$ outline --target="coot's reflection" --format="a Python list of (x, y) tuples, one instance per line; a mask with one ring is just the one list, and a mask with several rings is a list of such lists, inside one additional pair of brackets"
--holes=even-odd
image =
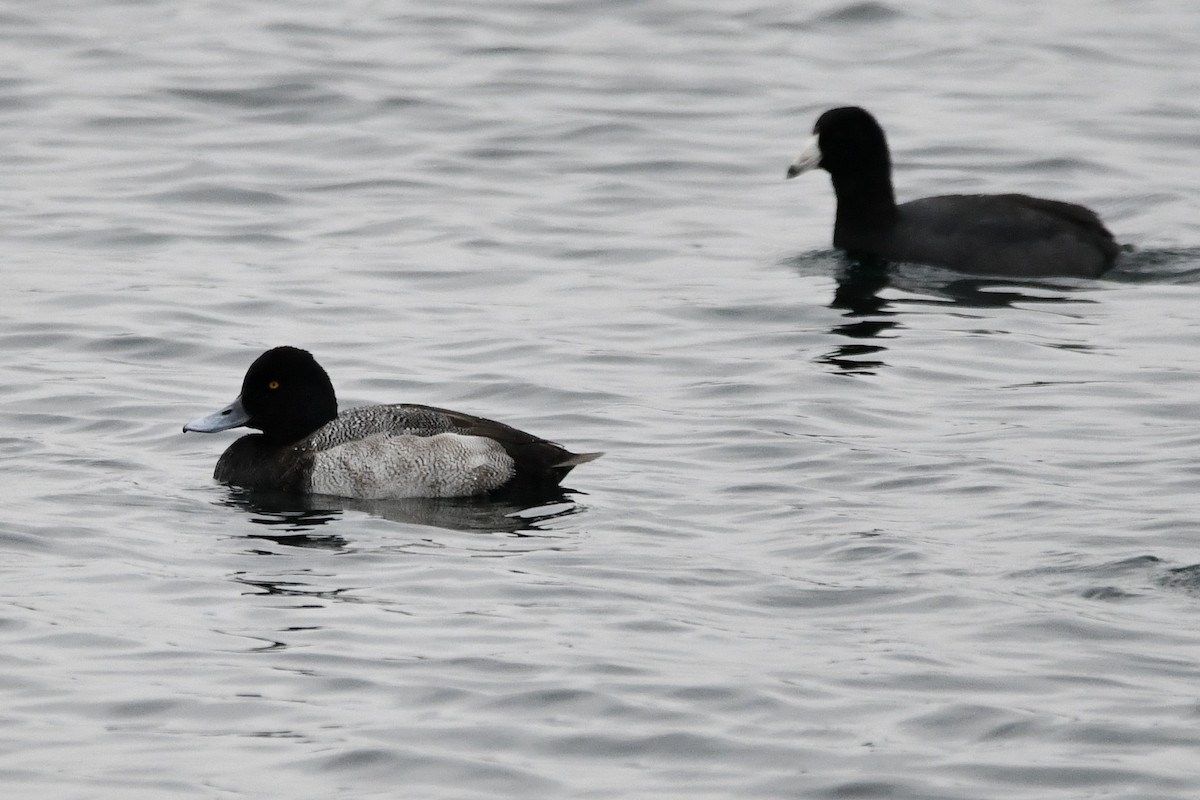
[(899, 323), (891, 318), (896, 313), (889, 308), (890, 302), (879, 295), (890, 283), (889, 263), (877, 258), (852, 258), (844, 256), (838, 272), (838, 283), (830, 308), (845, 309), (845, 323), (834, 326), (831, 331), (834, 335), (860, 341), (841, 344), (819, 358), (820, 362), (834, 367), (844, 374), (871, 374), (887, 364), (878, 356), (887, 350), (882, 344), (864, 344), (861, 340), (875, 339), (897, 327)]
[[(882, 342), (903, 328), (902, 316), (906, 308), (936, 306), (980, 309), (1009, 307), (1019, 304), (1045, 304), (1090, 302), (1071, 292), (1080, 284), (1067, 279), (1055, 281), (966, 276), (939, 268), (908, 264), (893, 264), (871, 256), (854, 256), (836, 251), (822, 251), (792, 260), (792, 265), (805, 275), (821, 271), (828, 273), (831, 263), (836, 271), (837, 285), (830, 307), (844, 310), (843, 321), (831, 328), (830, 333), (837, 337), (855, 341), (842, 343), (817, 359), (845, 374), (872, 374), (887, 364), (882, 356), (888, 349)], [(883, 296), (888, 289), (896, 290), (894, 298)]]
[(888, 301), (878, 295), (890, 282), (889, 262), (873, 257), (856, 257), (843, 256), (842, 264), (838, 272), (838, 284), (830, 308), (847, 309), (847, 316), (854, 316), (887, 312)]
[[(872, 257), (857, 257), (844, 255), (838, 274), (838, 285), (830, 307), (847, 309), (848, 315), (897, 314), (906, 305), (952, 304), (959, 307), (982, 308), (1009, 307), (1019, 303), (1051, 304), (1085, 302), (1073, 292), (1080, 282), (1045, 280), (1036, 280), (981, 276), (966, 276), (940, 268), (909, 264), (894, 264)], [(907, 296), (890, 301), (880, 296), (880, 292), (890, 286)]]
[(231, 487), (220, 504), (242, 510), (249, 514), (251, 522), (264, 528), (260, 538), (291, 546), (342, 549), (347, 543), (344, 538), (326, 526), (341, 519), (348, 512), (360, 512), (397, 522), (468, 532), (495, 532), (519, 535), (536, 535), (544, 522), (578, 513), (580, 509), (572, 498), (578, 492), (560, 487), (552, 492), (504, 497), (452, 498), (413, 498), (397, 500), (361, 500), (322, 495), (300, 495), (277, 492), (247, 490)]

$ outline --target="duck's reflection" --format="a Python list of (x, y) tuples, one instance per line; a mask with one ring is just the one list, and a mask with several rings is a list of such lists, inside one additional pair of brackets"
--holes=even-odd
[(361, 500), (321, 495), (300, 495), (277, 492), (246, 490), (231, 486), (220, 504), (245, 511), (251, 522), (264, 528), (259, 538), (288, 546), (342, 549), (348, 544), (343, 537), (325, 526), (340, 520), (349, 512), (359, 512), (396, 522), (467, 532), (537, 535), (542, 523), (578, 513), (580, 509), (572, 498), (578, 492), (562, 488), (532, 496), (528, 494), (507, 497), (417, 498), (394, 500)]

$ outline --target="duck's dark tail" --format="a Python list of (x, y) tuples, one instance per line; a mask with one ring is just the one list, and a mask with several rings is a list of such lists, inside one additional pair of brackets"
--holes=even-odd
[(516, 488), (546, 488), (557, 487), (574, 467), (595, 460), (603, 454), (596, 452), (575, 454), (549, 441), (542, 440), (522, 447), (509, 447), (508, 452), (516, 458), (516, 475), (507, 487)]
[(590, 452), (577, 454), (569, 453), (567, 457), (552, 466), (556, 469), (563, 469), (563, 476), (576, 466), (595, 460), (604, 455), (604, 452)]
[(575, 454), (549, 442), (541, 441), (534, 446), (507, 449), (512, 456), (515, 449), (522, 456), (516, 460), (517, 471), (512, 480), (492, 493), (493, 497), (522, 502), (541, 502), (546, 498), (562, 495), (561, 482), (574, 467), (598, 459), (604, 453), (596, 452)]
[(556, 485), (560, 483), (574, 467), (595, 460), (604, 454), (600, 452), (581, 453), (577, 454), (560, 449), (558, 454), (562, 456), (546, 465), (544, 474)]

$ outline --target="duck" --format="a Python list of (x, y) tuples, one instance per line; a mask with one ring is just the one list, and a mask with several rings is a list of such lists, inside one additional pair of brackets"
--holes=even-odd
[(573, 453), (557, 444), (496, 421), (436, 407), (411, 404), (371, 405), (339, 411), (331, 378), (309, 351), (287, 345), (266, 350), (247, 368), (239, 396), (223, 409), (183, 425), (183, 432), (213, 433), (243, 426), (260, 431), (237, 439), (221, 454), (212, 476), (219, 482), (246, 489), (335, 496), (368, 500), (469, 497), (554, 490), (574, 467), (602, 456), (602, 452)]
[(800, 156), (787, 168), (786, 177), (791, 179), (816, 168), (829, 172), (838, 201), (832, 243), (852, 257), (929, 265), (975, 274), (1019, 278), (1064, 277), (1096, 278), (1114, 266), (1120, 247), (1094, 211), (1077, 204), (1016, 194), (963, 194), (934, 196), (896, 204), (892, 180), (890, 155), (884, 131), (875, 118), (863, 108), (850, 106), (830, 109), (820, 115)]

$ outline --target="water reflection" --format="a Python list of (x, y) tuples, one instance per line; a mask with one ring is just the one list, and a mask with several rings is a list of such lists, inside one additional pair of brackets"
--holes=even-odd
[(838, 273), (838, 284), (830, 308), (846, 309), (849, 316), (880, 313), (892, 313), (885, 310), (889, 302), (878, 295), (890, 282), (890, 273), (889, 264), (881, 259), (869, 258), (853, 258), (845, 255)]
[[(844, 257), (838, 273), (838, 283), (830, 308), (845, 309), (844, 318), (850, 321), (835, 326), (830, 330), (834, 335), (856, 340), (875, 339), (897, 327), (899, 322), (890, 318), (896, 313), (889, 309), (889, 301), (879, 295), (890, 283), (889, 265), (880, 259), (855, 259)], [(817, 359), (822, 363), (835, 367), (840, 373), (854, 375), (869, 375), (886, 365), (882, 359), (869, 357), (887, 351), (883, 344), (868, 344), (854, 342), (841, 345)]]
[(1123, 253), (1114, 269), (1104, 275), (1104, 280), (1126, 283), (1163, 283), (1179, 285), (1195, 285), (1200, 283), (1200, 247), (1135, 249), (1126, 244)]
[(1187, 566), (1169, 569), (1159, 580), (1160, 585), (1167, 588), (1178, 590), (1193, 596), (1200, 595), (1200, 565), (1194, 564)]
[(886, 362), (880, 359), (866, 357), (878, 353), (882, 353), (887, 349), (882, 346), (852, 345), (848, 344), (839, 346), (832, 351), (819, 357), (817, 361), (836, 368), (842, 373), (852, 375), (873, 375), (878, 369), (886, 366)]
[[(871, 257), (853, 257), (843, 254), (837, 278), (838, 285), (830, 307), (846, 309), (849, 315), (884, 314), (890, 315), (899, 313), (905, 305), (949, 304), (973, 308), (997, 308), (1029, 303), (1037, 304), (1090, 302), (1072, 293), (1082, 286), (1092, 286), (1093, 282), (1067, 278), (1022, 279), (999, 276), (968, 276), (941, 268), (915, 264), (894, 264)], [(902, 295), (890, 300), (879, 295), (890, 286)]]
[[(804, 276), (835, 271), (837, 283), (829, 308), (844, 310), (843, 321), (831, 328), (829, 332), (840, 339), (851, 339), (819, 357), (818, 361), (849, 375), (870, 375), (887, 365), (882, 356), (888, 348), (880, 341), (902, 329), (901, 316), (907, 308), (935, 305), (977, 309), (1002, 308), (1028, 304), (1093, 303), (1075, 293), (1077, 288), (1094, 286), (1094, 282), (1071, 279), (1047, 279), (1037, 280), (966, 276), (946, 269), (912, 264), (893, 264), (871, 256), (852, 256), (833, 249), (795, 257), (785, 262)], [(895, 290), (892, 296), (883, 295), (889, 289)]]
[(339, 550), (346, 547), (347, 542), (340, 534), (325, 527), (342, 519), (347, 512), (359, 512), (400, 523), (436, 527), (455, 531), (523, 535), (535, 535), (543, 522), (576, 514), (581, 510), (571, 497), (578, 492), (563, 488), (533, 496), (465, 498), (415, 498), (396, 500), (360, 500), (322, 495), (298, 495), (279, 492), (254, 491), (231, 487), (220, 505), (240, 509), (248, 513), (251, 522), (264, 528), (258, 537), (279, 544), (296, 547), (310, 547)]
[(1010, 307), (1020, 304), (1090, 303), (1095, 302), (1068, 294), (1076, 287), (1047, 281), (1022, 280), (1018, 281), (999, 278), (981, 278), (959, 278), (937, 286), (930, 292), (936, 296), (928, 300), (914, 299), (913, 303), (951, 303), (955, 305), (974, 308), (993, 308)]

